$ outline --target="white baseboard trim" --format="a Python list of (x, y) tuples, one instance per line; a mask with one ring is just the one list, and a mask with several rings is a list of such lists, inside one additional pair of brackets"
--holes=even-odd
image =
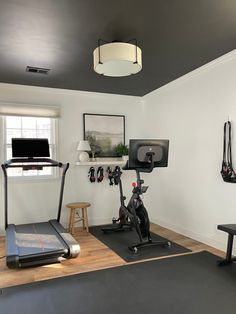
[(200, 242), (213, 247), (220, 250), (224, 251), (226, 250), (227, 242), (222, 242), (207, 236), (193, 232), (192, 231), (166, 221), (160, 220), (153, 217), (150, 217), (150, 220), (154, 223), (178, 233), (179, 233), (185, 236), (193, 239)]
[[(161, 226), (188, 237), (205, 244), (213, 247), (220, 250), (225, 251), (227, 246), (227, 238), (225, 242), (222, 242), (208, 236), (196, 233), (190, 230), (174, 224), (170, 222), (162, 220), (157, 219), (153, 217), (150, 217), (150, 221)], [(113, 219), (109, 218), (99, 217), (89, 218), (89, 225), (92, 226), (107, 224), (111, 224)], [(236, 247), (234, 250), (234, 254), (236, 255)]]
[(89, 219), (89, 225), (92, 226), (107, 224), (111, 224), (112, 222), (112, 218), (93, 218)]

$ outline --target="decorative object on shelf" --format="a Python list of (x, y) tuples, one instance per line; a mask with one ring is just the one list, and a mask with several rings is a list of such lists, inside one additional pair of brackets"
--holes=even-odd
[(79, 157), (79, 161), (84, 162), (89, 161), (89, 153), (88, 155), (87, 151), (91, 151), (91, 148), (89, 142), (86, 140), (81, 140), (78, 145), (77, 150), (80, 151)]
[(121, 144), (118, 144), (115, 148), (115, 150), (117, 154), (117, 156), (122, 157), (123, 160), (127, 161), (128, 159), (128, 146), (126, 145), (124, 145), (120, 143)]
[(142, 68), (142, 53), (141, 49), (137, 45), (137, 40), (133, 39), (127, 42), (123, 42), (117, 41), (109, 42), (99, 39), (98, 42), (98, 47), (94, 50), (93, 54), (94, 62), (94, 71), (98, 73), (106, 76), (115, 77), (122, 77), (127, 76), (138, 73)]
[(117, 152), (116, 154), (115, 148), (119, 144), (125, 145), (125, 115), (113, 115), (99, 114), (95, 114), (83, 113), (84, 135), (84, 140), (87, 140), (89, 142), (93, 156), (100, 157), (117, 157)]
[(125, 163), (129, 160), (129, 155), (123, 155), (122, 158)]

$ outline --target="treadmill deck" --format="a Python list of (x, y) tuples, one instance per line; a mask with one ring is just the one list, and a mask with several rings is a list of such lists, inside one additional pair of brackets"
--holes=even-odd
[(49, 220), (51, 221), (37, 223), (17, 225), (9, 224), (6, 230), (6, 234), (7, 264), (9, 268), (19, 268), (37, 265), (49, 264), (50, 263), (57, 262), (62, 258), (66, 258), (77, 257), (80, 252), (80, 247), (76, 240), (69, 234), (57, 220)]
[(65, 244), (58, 234), (55, 231), (52, 225), (48, 222), (40, 222), (42, 223), (24, 224), (15, 226), (16, 236), (16, 244), (18, 248), (19, 256), (31, 255), (49, 252), (57, 251), (61, 250), (66, 252), (67, 248)]

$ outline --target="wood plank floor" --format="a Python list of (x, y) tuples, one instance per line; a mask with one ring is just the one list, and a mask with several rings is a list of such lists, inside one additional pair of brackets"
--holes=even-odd
[[(0, 288), (38, 281), (42, 280), (85, 272), (112, 267), (124, 265), (127, 263), (93, 236), (82, 231), (78, 230), (76, 233), (75, 237), (81, 245), (81, 253), (79, 257), (74, 259), (65, 260), (60, 263), (50, 265), (17, 270), (13, 269), (8, 269), (4, 258), (0, 260)], [(218, 250), (174, 232), (157, 225), (152, 224), (151, 229), (154, 232), (195, 252), (206, 250), (217, 255), (222, 256), (225, 254)], [(4, 237), (0, 237), (0, 256), (5, 256), (5, 244)], [(172, 258), (173, 256), (161, 257), (162, 258)], [(188, 255), (193, 253), (184, 253)]]

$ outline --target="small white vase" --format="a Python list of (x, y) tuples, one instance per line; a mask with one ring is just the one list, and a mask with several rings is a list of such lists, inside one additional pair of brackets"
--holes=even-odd
[(123, 161), (128, 161), (129, 157), (128, 155), (123, 155), (125, 156), (122, 156)]

